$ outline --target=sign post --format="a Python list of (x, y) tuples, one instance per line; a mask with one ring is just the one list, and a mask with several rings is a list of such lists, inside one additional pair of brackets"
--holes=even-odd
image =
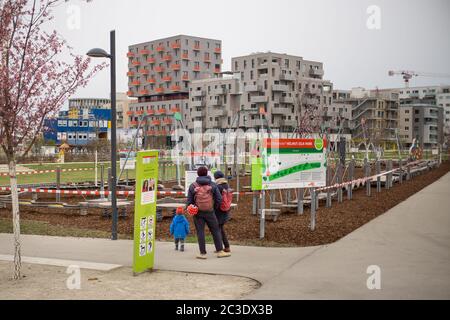
[(141, 151), (137, 153), (136, 162), (136, 175), (134, 233), (133, 268), (134, 275), (147, 271), (152, 270), (154, 265), (154, 252), (156, 224), (156, 208), (158, 177), (158, 151)]

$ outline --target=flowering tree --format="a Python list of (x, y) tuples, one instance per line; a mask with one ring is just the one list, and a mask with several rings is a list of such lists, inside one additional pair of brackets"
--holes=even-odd
[[(85, 86), (90, 78), (106, 65), (103, 64), (90, 68), (90, 59), (71, 54), (71, 49), (56, 31), (46, 32), (41, 28), (52, 19), (51, 11), (53, 7), (59, 4), (63, 0), (0, 0), (0, 145), (8, 161), (11, 187), (14, 240), (14, 279), (19, 279), (21, 266), (20, 249), (20, 226), (16, 169), (16, 163), (29, 152), (42, 130), (45, 118), (55, 114), (67, 98), (75, 92), (77, 88)], [(62, 51), (69, 51), (71, 62), (63, 61), (61, 55)]]

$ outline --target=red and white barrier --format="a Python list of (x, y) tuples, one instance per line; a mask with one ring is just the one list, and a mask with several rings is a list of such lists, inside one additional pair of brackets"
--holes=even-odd
[[(16, 175), (32, 175), (41, 174), (52, 173), (56, 173), (57, 169), (53, 169), (51, 170), (31, 171), (21, 172), (17, 172)], [(93, 168), (75, 168), (71, 169), (61, 169), (61, 172), (66, 172), (85, 171), (90, 171), (95, 169)], [(9, 176), (9, 173), (0, 173), (0, 176)]]

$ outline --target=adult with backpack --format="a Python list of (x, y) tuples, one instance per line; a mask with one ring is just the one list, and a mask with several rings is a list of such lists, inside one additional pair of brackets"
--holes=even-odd
[(225, 177), (224, 173), (220, 171), (216, 171), (214, 174), (215, 182), (217, 186), (222, 197), (222, 201), (220, 206), (215, 210), (215, 214), (217, 218), (221, 234), (225, 252), (229, 253), (231, 252), (230, 247), (227, 236), (223, 227), (230, 218), (229, 213), (231, 209), (232, 199), (233, 192), (229, 186), (228, 181)]
[(193, 218), (196, 230), (200, 252), (197, 258), (202, 259), (206, 259), (205, 228), (205, 224), (207, 225), (212, 235), (218, 258), (229, 257), (230, 253), (224, 251), (223, 248), (221, 233), (215, 212), (218, 209), (222, 202), (222, 197), (216, 184), (212, 182), (211, 178), (208, 174), (208, 169), (205, 167), (200, 167), (197, 171), (198, 176), (195, 182), (190, 185), (188, 193), (187, 206), (188, 213), (193, 214), (194, 212)]

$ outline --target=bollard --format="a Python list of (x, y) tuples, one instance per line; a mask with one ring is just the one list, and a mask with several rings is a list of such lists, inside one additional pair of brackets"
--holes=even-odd
[(303, 198), (304, 194), (304, 190), (301, 188), (299, 188), (297, 192), (297, 213), (298, 215), (302, 215), (304, 213)]
[(265, 191), (262, 191), (261, 194), (261, 200), (260, 219), (260, 239), (263, 239), (265, 235)]
[[(349, 181), (353, 181), (354, 177), (354, 171), (355, 163), (354, 159), (352, 159), (349, 166)], [(351, 183), (348, 187), (348, 200), (350, 200), (352, 199), (353, 189), (353, 183)]]
[[(332, 182), (332, 173), (331, 168), (327, 163), (326, 176), (326, 184), (327, 186), (331, 186)], [(331, 192), (331, 188), (327, 190), (326, 207), (329, 208), (330, 208), (332, 204)]]
[[(337, 169), (337, 183), (340, 184), (342, 183), (343, 179), (343, 170), (342, 165), (343, 164), (339, 163)], [(343, 190), (341, 186), (339, 186), (337, 190), (338, 194), (338, 203), (342, 203), (343, 201)]]
[(316, 196), (315, 191), (312, 187), (310, 190), (311, 198), (311, 221), (310, 228), (313, 232), (315, 230), (316, 208)]
[[(60, 190), (61, 180), (61, 167), (58, 166), (56, 169), (56, 189), (59, 190)], [(61, 197), (60, 193), (57, 193), (56, 196), (56, 202), (61, 202)]]

